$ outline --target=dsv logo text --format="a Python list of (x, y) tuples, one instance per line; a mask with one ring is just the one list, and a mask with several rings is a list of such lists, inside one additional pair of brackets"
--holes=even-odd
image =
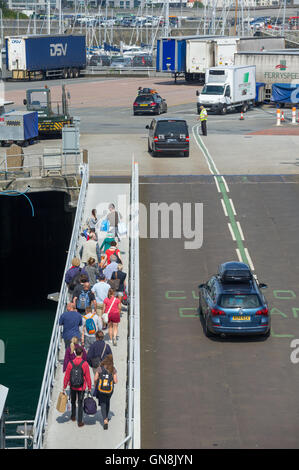
[(56, 44), (50, 44), (50, 56), (66, 56), (67, 50), (67, 43), (64, 45), (60, 43)]

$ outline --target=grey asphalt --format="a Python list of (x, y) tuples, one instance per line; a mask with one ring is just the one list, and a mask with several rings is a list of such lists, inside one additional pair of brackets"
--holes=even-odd
[(159, 240), (149, 239), (141, 241), (142, 265), (141, 277), (142, 321), (141, 325), (142, 363), (142, 448), (201, 449), (205, 448), (234, 449), (298, 448), (299, 423), (297, 402), (299, 382), (298, 367), (290, 361), (292, 339), (298, 338), (298, 254), (299, 243), (297, 234), (299, 221), (298, 198), (299, 185), (287, 178), (278, 182), (271, 182), (265, 177), (257, 178), (255, 182), (231, 178), (229, 188), (259, 279), (269, 285), (266, 294), (272, 314), (272, 336), (267, 339), (248, 337), (237, 338), (233, 337), (208, 339), (204, 335), (200, 319), (196, 316), (198, 284), (205, 281), (214, 273), (221, 262), (236, 259), (235, 246), (229, 232), (216, 187), (212, 178), (200, 179), (185, 177), (179, 184), (170, 177), (161, 180), (162, 184), (150, 183), (150, 177), (140, 187), (141, 201), (145, 204), (155, 201), (171, 203), (175, 201), (203, 202), (204, 206), (204, 234), (202, 247), (197, 250), (184, 250), (183, 240)]

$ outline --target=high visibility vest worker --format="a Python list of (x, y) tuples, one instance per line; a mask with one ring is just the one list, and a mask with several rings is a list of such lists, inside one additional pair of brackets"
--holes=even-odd
[(203, 121), (207, 120), (207, 111), (204, 107), (201, 111), (199, 116), (200, 120), (201, 121)]

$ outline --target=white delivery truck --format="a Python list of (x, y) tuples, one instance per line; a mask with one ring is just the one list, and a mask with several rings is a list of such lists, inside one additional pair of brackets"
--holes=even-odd
[(197, 107), (198, 115), (200, 112), (200, 106), (203, 105), (208, 111), (212, 111), (223, 114), (234, 109), (245, 112), (247, 111), (248, 107), (252, 105), (256, 96), (255, 65), (250, 66), (224, 66), (212, 67), (207, 70), (205, 84), (201, 92), (196, 92), (198, 99)]

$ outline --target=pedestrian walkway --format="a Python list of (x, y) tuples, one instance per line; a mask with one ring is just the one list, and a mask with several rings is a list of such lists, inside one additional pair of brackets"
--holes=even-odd
[[(127, 345), (128, 321), (126, 308), (123, 307), (118, 333), (119, 339), (116, 346), (111, 346), (113, 354), (114, 364), (117, 370), (118, 380), (111, 401), (109, 431), (103, 431), (103, 422), (100, 408), (95, 416), (84, 415), (85, 427), (79, 428), (76, 422), (70, 421), (70, 410), (62, 414), (55, 409), (59, 393), (63, 390), (63, 374), (62, 368), (65, 350), (63, 341), (61, 341), (61, 348), (59, 354), (59, 364), (57, 368), (48, 418), (44, 441), (44, 449), (89, 449), (93, 448), (102, 449), (113, 449), (126, 438), (126, 420), (125, 416), (126, 406), (127, 360)], [(120, 212), (119, 199), (129, 202), (130, 184), (115, 184), (89, 184), (83, 221), (89, 217), (92, 209), (96, 208), (99, 216), (102, 211), (103, 203), (108, 209), (108, 204), (112, 202)], [(128, 237), (123, 237), (119, 245), (125, 272), (129, 274), (129, 248)], [(105, 330), (105, 340), (109, 340), (108, 330)], [(93, 383), (93, 372), (90, 367), (91, 378)], [(80, 244), (77, 249), (80, 250)]]

